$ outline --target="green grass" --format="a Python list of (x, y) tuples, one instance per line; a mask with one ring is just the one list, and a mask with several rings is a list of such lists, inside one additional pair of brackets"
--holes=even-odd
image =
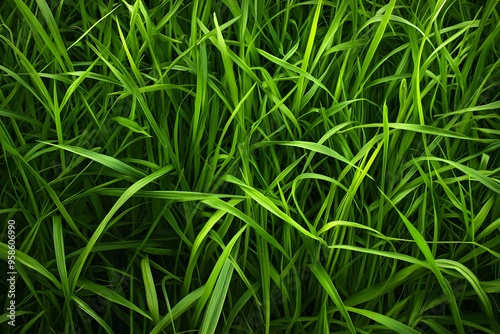
[[(436, 333), (500, 333), (500, 1), (315, 0), (311, 1), (218, 0), (198, 1), (7, 0), (0, 3), (0, 176), (1, 254), (3, 272), (7, 272), (7, 220), (15, 219), (17, 252), (16, 327), (7, 326), (8, 297), (2, 298), (1, 333)], [(2, 291), (8, 291), (7, 281), (2, 278)]]

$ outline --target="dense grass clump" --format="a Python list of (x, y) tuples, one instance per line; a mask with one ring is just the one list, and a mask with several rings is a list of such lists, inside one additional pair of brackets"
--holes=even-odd
[[(16, 328), (8, 326), (8, 297), (2, 299), (1, 333), (460, 333), (500, 334), (500, 1), (349, 0), (277, 1), (252, 0), (162, 1), (9, 0), (0, 2), (0, 195), (2, 272), (7, 272), (7, 221), (16, 220)], [(7, 291), (7, 282), (2, 275), (2, 291)]]

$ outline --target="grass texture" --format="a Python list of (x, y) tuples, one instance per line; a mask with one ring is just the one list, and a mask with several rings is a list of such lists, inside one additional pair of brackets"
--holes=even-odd
[[(7, 299), (2, 297), (0, 325), (14, 333), (360, 333), (500, 333), (500, 1), (329, 0), (298, 1), (249, 0), (163, 1), (8, 0), (0, 2), (0, 169), (1, 259), (7, 268), (7, 220), (15, 219), (17, 247), (16, 328), (7, 327)], [(2, 278), (2, 291), (7, 291), (7, 282)]]

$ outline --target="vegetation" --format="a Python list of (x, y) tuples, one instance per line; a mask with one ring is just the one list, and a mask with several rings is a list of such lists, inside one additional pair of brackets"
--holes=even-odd
[[(7, 221), (16, 220), (16, 327), (8, 326), (7, 297), (3, 300), (2, 332), (39, 333), (500, 333), (500, 1), (320, 0), (307, 1), (223, 0), (191, 1), (9, 0), (0, 2), (0, 174), (1, 254), (3, 268), (7, 268)], [(7, 291), (7, 281), (2, 279), (2, 291)]]

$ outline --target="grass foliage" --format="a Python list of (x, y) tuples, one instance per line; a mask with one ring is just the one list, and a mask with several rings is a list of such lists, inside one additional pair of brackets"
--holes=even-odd
[[(7, 219), (17, 221), (17, 322), (15, 333), (492, 333), (500, 333), (500, 4), (499, 0), (475, 1), (343, 0), (283, 1), (252, 0), (162, 1), (7, 0), (0, 3), (0, 166), (2, 231), (1, 260), (7, 261)], [(0, 325), (7, 327), (6, 299)]]

